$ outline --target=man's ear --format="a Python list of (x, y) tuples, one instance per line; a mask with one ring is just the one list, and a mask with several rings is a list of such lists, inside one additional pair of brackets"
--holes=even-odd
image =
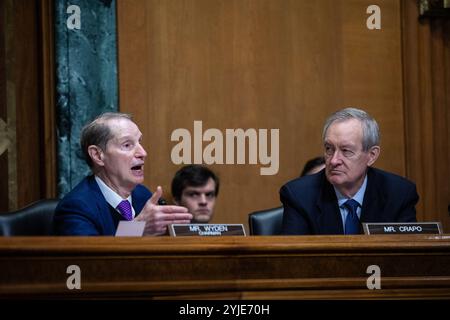
[(103, 157), (104, 157), (102, 149), (97, 146), (93, 145), (90, 145), (88, 148), (88, 152), (92, 162), (98, 166), (104, 166)]
[(378, 158), (380, 154), (380, 147), (378, 146), (372, 146), (368, 152), (369, 159), (368, 164), (368, 166), (372, 166)]

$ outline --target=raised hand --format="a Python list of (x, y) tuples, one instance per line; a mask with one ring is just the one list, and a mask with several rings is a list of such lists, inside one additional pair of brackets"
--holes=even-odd
[(161, 197), (163, 193), (161, 186), (158, 186), (156, 190), (153, 194), (137, 217), (134, 219), (137, 221), (145, 221), (146, 223), (144, 235), (162, 235), (166, 234), (168, 224), (185, 224), (189, 223), (193, 217), (188, 211), (188, 209), (184, 207), (173, 205), (158, 205), (158, 201)]

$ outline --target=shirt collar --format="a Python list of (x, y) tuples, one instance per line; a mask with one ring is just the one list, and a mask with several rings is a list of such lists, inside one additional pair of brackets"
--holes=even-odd
[[(106, 185), (100, 177), (96, 176), (95, 175), (95, 179), (102, 193), (106, 200), (113, 208), (117, 208), (117, 207), (122, 200), (124, 200), (124, 199), (108, 186)], [(130, 196), (125, 200), (128, 200), (132, 207), (132, 200), (131, 193)]]
[[(351, 199), (353, 199), (357, 201), (362, 208), (362, 206), (365, 192), (367, 185), (367, 173), (360, 188), (357, 192)], [(333, 186), (334, 189), (337, 197), (339, 207), (340, 207), (350, 198), (348, 198), (343, 195)]]

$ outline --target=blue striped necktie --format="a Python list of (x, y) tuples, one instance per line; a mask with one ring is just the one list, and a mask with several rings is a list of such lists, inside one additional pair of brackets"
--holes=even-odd
[(359, 205), (359, 204), (356, 200), (352, 199), (345, 201), (344, 206), (347, 208), (348, 212), (345, 222), (345, 234), (360, 234), (360, 222), (357, 213), (357, 209)]

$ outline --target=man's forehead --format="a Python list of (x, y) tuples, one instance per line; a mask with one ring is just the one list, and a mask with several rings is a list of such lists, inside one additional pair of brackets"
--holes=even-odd
[(324, 145), (336, 145), (341, 147), (350, 146), (354, 146), (362, 144), (362, 139), (338, 139), (336, 140), (332, 138), (327, 138), (329, 137), (325, 138)]
[(362, 126), (361, 122), (356, 119), (350, 119), (343, 121), (335, 122), (330, 125), (325, 135), (325, 141), (331, 139), (332, 137), (343, 138), (362, 138), (363, 133)]
[(355, 129), (361, 129), (362, 131), (362, 123), (359, 119), (353, 118), (349, 118), (351, 119), (337, 120), (335, 121), (330, 124), (328, 130), (332, 128), (334, 129), (335, 128), (340, 127), (338, 128)]
[(132, 121), (128, 119), (124, 118), (119, 118), (115, 119), (109, 119), (107, 124), (110, 128), (110, 129), (113, 134), (114, 138), (119, 139), (133, 138), (136, 136), (142, 136), (142, 134), (136, 124)]
[(213, 179), (211, 178), (209, 178), (207, 182), (204, 184), (200, 186), (194, 186), (188, 185), (184, 188), (183, 192), (190, 191), (199, 191), (203, 192), (210, 191), (214, 191), (215, 189), (215, 183)]

